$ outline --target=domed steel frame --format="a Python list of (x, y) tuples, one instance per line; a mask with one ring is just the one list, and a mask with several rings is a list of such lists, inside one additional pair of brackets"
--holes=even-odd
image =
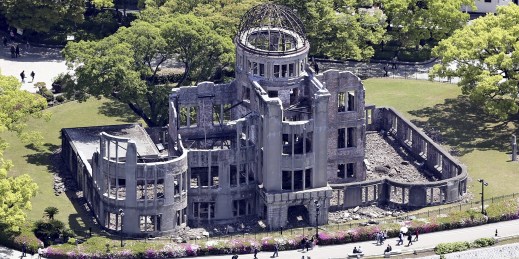
[(236, 44), (245, 49), (253, 53), (273, 55), (284, 55), (298, 52), (303, 49), (308, 48), (308, 42), (302, 22), (292, 10), (284, 6), (267, 3), (252, 7), (242, 18), (236, 38)]

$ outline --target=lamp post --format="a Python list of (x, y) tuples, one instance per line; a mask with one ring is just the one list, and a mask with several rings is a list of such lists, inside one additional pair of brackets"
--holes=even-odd
[(318, 233), (318, 220), (320, 212), (320, 205), (318, 200), (314, 200), (314, 202), (316, 206), (316, 240), (320, 239), (319, 238)]
[(484, 207), (484, 186), (488, 186), (488, 183), (482, 179), (478, 179), (478, 182), (482, 183), (481, 184), (481, 213), (485, 215), (486, 215), (486, 213)]
[(120, 217), (120, 246), (123, 247), (123, 221), (124, 213), (123, 209), (119, 209), (119, 212), (118, 210)]

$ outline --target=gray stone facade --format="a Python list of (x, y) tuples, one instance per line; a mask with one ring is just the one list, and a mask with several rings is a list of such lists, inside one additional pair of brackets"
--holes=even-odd
[[(292, 29), (282, 22), (278, 24), (256, 24), (254, 19), (244, 21), (236, 37), (236, 79), (230, 84), (216, 84), (209, 82), (173, 89), (169, 99), (169, 123), (167, 127), (143, 130), (139, 125), (131, 125), (62, 129), (62, 155), (65, 163), (76, 179), (97, 219), (106, 229), (123, 232), (134, 236), (167, 234), (186, 226), (239, 222), (244, 217), (254, 216), (262, 218), (271, 230), (284, 227), (294, 211), (301, 212), (309, 224), (327, 224), (329, 210), (376, 203), (393, 203), (413, 207), (456, 201), (466, 192), (466, 170), (418, 129), (394, 110), (365, 106), (365, 92), (361, 80), (350, 72), (331, 70), (316, 75), (308, 61), (309, 44), (302, 30), (291, 20)], [(365, 148), (366, 142), (366, 129), (373, 130), (384, 129), (425, 162), (442, 180), (438, 182), (422, 184), (401, 183), (387, 179), (366, 182)], [(270, 12), (270, 8), (284, 8), (267, 3), (250, 11), (278, 15), (287, 12)], [(333, 191), (342, 192), (339, 204), (330, 204)], [(394, 188), (400, 188), (401, 202), (394, 202)], [(437, 191), (443, 197), (438, 202), (431, 199)], [(268, 21), (281, 21), (287, 17), (273, 17)]]

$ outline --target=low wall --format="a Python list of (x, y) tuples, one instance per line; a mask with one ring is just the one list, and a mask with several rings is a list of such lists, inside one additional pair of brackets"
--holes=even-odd
[(402, 208), (414, 208), (451, 203), (459, 201), (467, 191), (467, 168), (412, 123), (395, 110), (391, 108), (377, 108), (373, 106), (366, 106), (371, 116), (365, 116), (370, 123), (366, 123), (369, 130), (385, 131), (388, 138), (398, 141), (400, 145), (412, 154), (418, 162), (423, 164), (433, 176), (440, 180), (433, 182), (399, 182), (386, 177), (381, 179), (351, 183), (335, 184), (330, 184), (337, 198), (336, 203), (331, 205), (331, 210), (339, 210), (359, 206), (364, 206), (373, 204), (390, 205)]

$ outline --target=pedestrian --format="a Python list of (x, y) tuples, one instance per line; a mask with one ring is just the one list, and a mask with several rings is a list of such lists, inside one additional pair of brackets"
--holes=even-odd
[(34, 81), (35, 73), (33, 70), (30, 75), (32, 79), (31, 82), (33, 82)]
[(409, 246), (413, 244), (412, 241), (412, 235), (410, 231), (408, 233), (408, 238), (407, 236), (408, 241), (408, 245), (406, 246)]
[(27, 245), (26, 247), (26, 242), (23, 242), (22, 247), (22, 257), (25, 257), (26, 255)]
[(415, 231), (415, 237), (413, 241), (418, 241), (419, 234), (419, 230), (418, 227)]
[(400, 232), (399, 235), (399, 240), (397, 244), (397, 246), (400, 245), (404, 244), (403, 243), (403, 232)]
[(392, 250), (392, 248), (389, 243), (388, 245), (384, 251), (384, 253), (390, 253)]
[(238, 255), (236, 254), (232, 256), (232, 259), (238, 259)]
[(362, 248), (361, 250), (361, 246), (360, 245), (357, 249), (357, 253), (363, 253)]
[(358, 251), (357, 247), (354, 247), (353, 251), (353, 255), (354, 254), (358, 253)]
[(259, 251), (257, 247), (254, 247), (254, 259), (257, 259), (257, 254)]
[(274, 255), (273, 253), (272, 257), (278, 257), (279, 244), (278, 246), (277, 242), (274, 246)]
[(306, 243), (307, 239), (306, 237), (303, 237), (300, 243), (301, 248), (302, 252), (305, 248)]
[(318, 73), (319, 75), (319, 67), (317, 63), (317, 62), (314, 61), (313, 64), (314, 70), (317, 76)]
[(12, 59), (13, 58), (15, 58), (15, 47), (11, 45), (10, 50)]
[(43, 248), (39, 247), (38, 250), (38, 259), (41, 259), (43, 255)]
[(3, 43), (4, 47), (7, 47), (7, 43), (8, 41), (7, 37), (4, 36), (3, 39)]
[(385, 73), (384, 72), (384, 77), (388, 77), (388, 70), (387, 66), (384, 66), (383, 69)]
[(21, 80), (22, 82), (26, 82), (24, 81), (25, 77), (25, 74), (23, 70), (20, 74)]
[(26, 46), (27, 50), (31, 48), (30, 47), (29, 41), (26, 41)]
[(16, 45), (16, 50), (15, 48), (16, 56), (17, 57), (21, 56), (20, 55), (20, 52), (19, 45)]
[(311, 249), (313, 249), (314, 243), (314, 236), (312, 236), (311, 240), (310, 238), (310, 243)]
[(310, 242), (308, 239), (305, 243), (306, 250), (308, 253), (310, 246)]

